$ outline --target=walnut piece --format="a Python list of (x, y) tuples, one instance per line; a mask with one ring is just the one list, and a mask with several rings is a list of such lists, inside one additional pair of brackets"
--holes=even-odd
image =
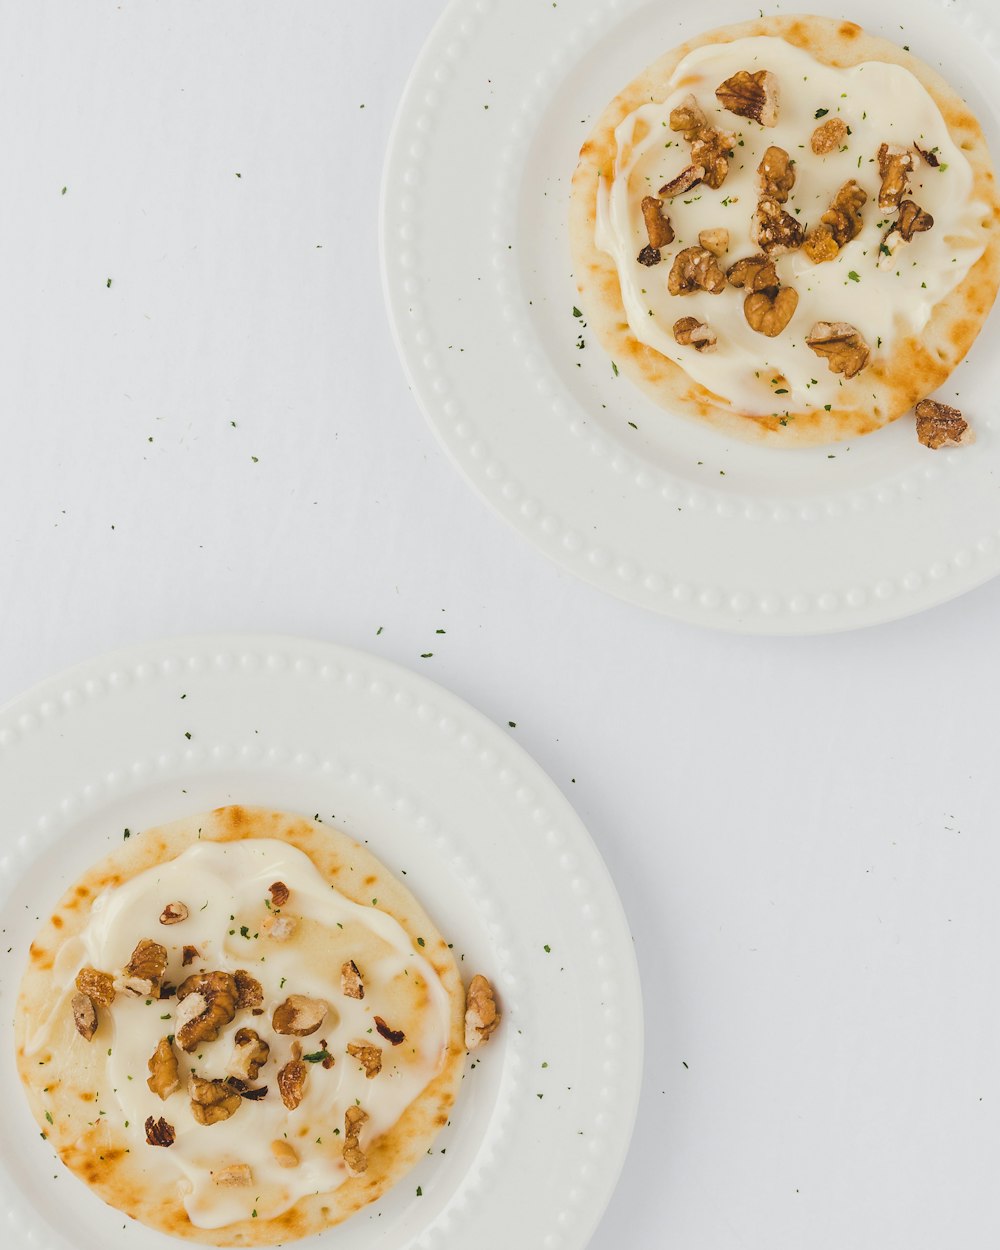
[(779, 100), (778, 81), (774, 74), (766, 70), (761, 70), (754, 73), (744, 70), (740, 70), (721, 84), (715, 91), (716, 97), (724, 109), (759, 123), (765, 127), (773, 127), (777, 122)]
[(349, 1173), (356, 1176), (365, 1172), (368, 1165), (367, 1157), (360, 1147), (359, 1139), (361, 1129), (369, 1118), (367, 1112), (355, 1105), (347, 1108), (345, 1112), (345, 1140), (343, 1148), (343, 1157)]
[(703, 290), (713, 294), (718, 294), (725, 288), (726, 282), (725, 275), (714, 255), (704, 247), (689, 247), (678, 252), (674, 259), (667, 281), (668, 290), (671, 295), (686, 295), (698, 290)]
[(914, 235), (931, 229), (934, 224), (934, 218), (922, 209), (913, 200), (905, 199), (900, 202), (898, 215), (895, 221), (883, 237), (880, 243), (877, 266), (881, 269), (891, 269), (894, 263), (893, 258), (899, 247), (911, 241)]
[(708, 119), (698, 103), (694, 95), (690, 94), (677, 106), (670, 112), (669, 123), (671, 131), (681, 132), (688, 141), (694, 139), (700, 131), (710, 129)]
[(940, 160), (935, 149), (927, 150), (923, 149), (914, 141), (913, 146), (927, 165), (933, 168), (938, 168), (940, 165)]
[(135, 947), (130, 958), (121, 975), (114, 983), (115, 988), (134, 997), (158, 997), (161, 980), (167, 964), (167, 951), (161, 944), (143, 938)]
[(148, 1069), (151, 1074), (147, 1081), (147, 1085), (151, 1091), (159, 1096), (161, 1100), (165, 1100), (180, 1088), (180, 1081), (177, 1058), (168, 1037), (161, 1038), (147, 1064)]
[(188, 1090), (191, 1100), (191, 1111), (198, 1123), (205, 1125), (211, 1125), (230, 1118), (240, 1107), (242, 1100), (239, 1092), (222, 1080), (209, 1080), (192, 1075), (188, 1084)]
[(645, 196), (641, 203), (641, 207), (650, 247), (657, 250), (669, 245), (674, 239), (674, 232), (669, 219), (663, 212), (663, 201), (653, 196)]
[(341, 990), (345, 997), (360, 1000), (364, 999), (365, 989), (360, 971), (354, 960), (349, 960), (342, 964), (341, 973)]
[(818, 322), (813, 325), (806, 338), (806, 344), (814, 353), (827, 359), (830, 372), (841, 373), (847, 378), (853, 377), (865, 367), (869, 360), (870, 350), (858, 330), (848, 323), (836, 323)]
[(691, 146), (691, 158), (694, 165), (703, 167), (702, 177), (706, 185), (718, 190), (727, 176), (735, 138), (731, 133), (720, 131), (710, 125), (706, 116), (693, 95), (690, 95), (670, 112), (670, 127), (673, 131), (682, 133)]
[(182, 966), (188, 967), (193, 962), (195, 958), (201, 958), (197, 948), (191, 945), (184, 945), (182, 952)]
[(87, 965), (77, 973), (75, 981), (76, 988), (83, 994), (89, 997), (98, 1007), (109, 1007), (113, 1002), (115, 997), (114, 978), (110, 975)]
[(272, 938), (279, 941), (287, 940), (295, 930), (296, 920), (290, 916), (269, 914), (264, 919), (261, 926), (264, 931)]
[(703, 165), (691, 164), (673, 179), (660, 188), (659, 194), (660, 198), (673, 198), (688, 191), (701, 182), (706, 172)]
[(169, 1147), (173, 1145), (175, 1140), (175, 1128), (162, 1117), (155, 1120), (151, 1115), (145, 1122), (146, 1143), (152, 1146)]
[(717, 343), (717, 336), (716, 332), (696, 318), (688, 316), (677, 320), (673, 326), (673, 333), (676, 343), (685, 346), (690, 346), (700, 352), (709, 352), (715, 350)]
[(307, 1066), (301, 1059), (300, 1054), (294, 1054), (292, 1058), (280, 1069), (277, 1075), (277, 1082), (279, 1093), (283, 1103), (287, 1109), (294, 1110), (300, 1103), (302, 1099), (307, 1075)]
[(846, 123), (839, 117), (832, 117), (823, 122), (813, 131), (810, 141), (810, 146), (815, 155), (825, 155), (842, 146), (847, 136), (848, 128)]
[(867, 192), (852, 178), (838, 189), (828, 209), (822, 214), (820, 221), (807, 237), (804, 244), (804, 251), (814, 263), (822, 263), (833, 259), (840, 249), (859, 234), (863, 225), (861, 211), (868, 198)]
[(163, 925), (170, 925), (182, 922), (188, 918), (189, 911), (186, 905), (182, 902), (175, 901), (167, 904), (161, 913), (159, 922)]
[(388, 1025), (386, 1021), (379, 1015), (374, 1015), (374, 1021), (377, 1032), (394, 1046), (401, 1044), (405, 1039), (405, 1034), (403, 1030), (394, 1029)]
[(694, 164), (704, 169), (702, 180), (706, 185), (714, 189), (720, 188), (729, 172), (729, 161), (733, 154), (735, 136), (729, 132), (721, 131), (711, 128), (704, 128), (691, 141), (691, 159)]
[(234, 1037), (234, 1051), (225, 1070), (228, 1074), (243, 1081), (253, 1081), (257, 1079), (260, 1069), (268, 1061), (270, 1050), (268, 1043), (259, 1037), (255, 1030), (243, 1027), (238, 1029)]
[(773, 144), (767, 148), (762, 157), (757, 169), (761, 195), (780, 203), (785, 203), (795, 182), (795, 169), (787, 151)]
[(236, 988), (236, 1010), (250, 1009), (254, 1014), (262, 1014), (263, 1002), (263, 991), (260, 983), (246, 969), (237, 969), (233, 975)]
[(290, 891), (288, 886), (283, 882), (279, 880), (271, 884), (269, 888), (271, 906), (278, 908), (283, 907), (287, 902), (290, 896)]
[(250, 1166), (245, 1163), (236, 1163), (211, 1173), (213, 1181), (216, 1185), (227, 1187), (250, 1187), (253, 1182), (253, 1175)]
[(909, 174), (915, 168), (917, 158), (911, 149), (882, 142), (878, 150), (877, 159), (882, 183), (877, 204), (881, 211), (892, 211), (898, 208), (906, 192)]
[(245, 1080), (232, 1076), (226, 1076), (225, 1083), (237, 1091), (243, 1099), (251, 1101), (259, 1101), (267, 1096), (269, 1090), (269, 1086), (251, 1087)]
[(727, 229), (719, 227), (700, 231), (698, 237), (699, 245), (717, 257), (722, 256), (729, 248), (729, 233)]
[(476, 1049), (486, 1042), (499, 1025), (501, 1017), (496, 1005), (494, 993), (489, 981), (483, 976), (477, 973), (468, 986), (465, 1019), (465, 1044), (468, 1051)]
[(923, 399), (915, 406), (917, 436), (920, 443), (930, 449), (935, 450), (945, 447), (955, 447), (972, 440), (966, 436), (969, 430), (968, 422), (964, 419), (960, 410), (930, 399)]
[(98, 1026), (97, 1010), (93, 1001), (88, 995), (79, 992), (73, 995), (71, 1003), (74, 1025), (78, 1033), (87, 1041), (91, 1041)]
[(276, 1163), (283, 1168), (292, 1168), (298, 1166), (300, 1161), (297, 1152), (287, 1141), (276, 1139), (271, 1142), (271, 1151)]
[(185, 1052), (192, 1053), (201, 1042), (216, 1040), (222, 1028), (233, 1020), (236, 1012), (238, 991), (234, 977), (227, 972), (215, 971), (192, 974), (177, 989), (179, 1004), (175, 1016), (175, 1033), (177, 1042)]
[(346, 1049), (347, 1054), (359, 1061), (364, 1069), (367, 1079), (372, 1079), (380, 1073), (382, 1066), (382, 1048), (363, 1042), (352, 1042), (347, 1044)]
[(276, 1032), (284, 1035), (307, 1036), (318, 1030), (329, 1010), (329, 1006), (324, 1000), (293, 994), (275, 1009), (272, 1018), (272, 1026)]
[(780, 287), (775, 291), (765, 290), (748, 293), (744, 301), (744, 314), (748, 324), (754, 330), (768, 337), (775, 337), (785, 329), (795, 311), (798, 301), (798, 293), (792, 287)]
[(737, 260), (727, 271), (727, 280), (733, 287), (744, 288), (749, 292), (778, 289), (779, 281), (774, 261), (763, 255), (758, 255)]
[(751, 234), (755, 243), (767, 255), (779, 254), (796, 249), (801, 246), (804, 234), (803, 228), (797, 218), (785, 211), (775, 199), (763, 195), (759, 200), (752, 224)]

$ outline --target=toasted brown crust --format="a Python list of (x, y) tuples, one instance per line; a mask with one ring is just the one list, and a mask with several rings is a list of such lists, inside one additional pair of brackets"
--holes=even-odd
[[(580, 306), (585, 309), (590, 328), (623, 372), (661, 406), (708, 422), (732, 436), (776, 446), (815, 445), (871, 433), (911, 409), (914, 403), (938, 387), (967, 353), (995, 299), (1000, 281), (1000, 201), (986, 143), (979, 123), (966, 104), (938, 73), (897, 45), (868, 34), (852, 22), (813, 16), (774, 16), (708, 31), (664, 55), (631, 83), (611, 102), (582, 148), (572, 184), (570, 234)], [(628, 325), (615, 264), (594, 242), (599, 174), (613, 163), (616, 149), (613, 131), (622, 120), (641, 105), (667, 96), (666, 84), (679, 62), (697, 47), (759, 35), (778, 36), (828, 64), (847, 67), (871, 59), (905, 66), (923, 85), (938, 105), (952, 136), (972, 166), (974, 197), (989, 206), (985, 219), (988, 230), (986, 249), (959, 285), (936, 304), (929, 322), (919, 336), (908, 336), (895, 345), (891, 359), (877, 356), (856, 380), (843, 384), (842, 403), (829, 412), (819, 409), (767, 416), (744, 412), (691, 378), (678, 364), (637, 340)]]

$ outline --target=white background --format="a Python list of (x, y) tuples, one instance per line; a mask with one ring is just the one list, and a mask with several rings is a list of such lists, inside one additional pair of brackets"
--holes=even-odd
[(376, 238), (381, 159), (404, 78), (442, 5), (438, 0), (301, 3), (101, 3), (4, 4), (0, 27), (0, 702), (87, 655), (160, 635), (244, 628), (316, 636), (368, 648), (434, 678), (510, 729), (567, 793), (603, 850), (631, 920), (645, 986), (648, 1064), (633, 1151), (592, 1250), (668, 1245), (685, 1249), (996, 1246), (1000, 1233), (995, 1191), (1000, 1135), (996, 782), (1000, 584), (915, 619), (852, 635), (800, 640), (747, 639), (699, 632), (620, 604), (559, 572), (488, 512), (453, 470), (425, 427), (396, 360), (382, 303)]

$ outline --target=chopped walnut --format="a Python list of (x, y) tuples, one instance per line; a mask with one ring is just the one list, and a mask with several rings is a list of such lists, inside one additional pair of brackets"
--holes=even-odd
[(271, 884), (269, 888), (271, 906), (278, 908), (283, 907), (287, 902), (290, 896), (290, 891), (288, 886), (283, 882), (279, 880)]
[(967, 435), (969, 431), (968, 422), (964, 419), (960, 410), (930, 399), (923, 399), (915, 407), (917, 433), (919, 442), (930, 449), (935, 450), (945, 447), (955, 447), (972, 440)]
[(907, 190), (909, 173), (916, 167), (916, 156), (911, 149), (899, 146), (882, 143), (878, 149), (877, 158), (882, 183), (878, 200), (879, 209), (883, 211), (892, 211), (898, 208)]
[(175, 1028), (176, 1040), (183, 1050), (190, 1053), (202, 1042), (216, 1040), (221, 1029), (233, 1019), (236, 1013), (238, 992), (235, 979), (231, 974), (221, 971), (191, 974), (178, 988), (177, 995), (179, 1003), (175, 1016)]
[(379, 1015), (374, 1015), (374, 1021), (377, 1032), (394, 1046), (401, 1044), (405, 1039), (405, 1035), (404, 1031), (391, 1028), (383, 1018)]
[(774, 261), (762, 255), (739, 259), (729, 268), (726, 275), (729, 283), (736, 288), (744, 288), (749, 292), (769, 290), (777, 290), (779, 282)]
[(296, 928), (296, 920), (290, 916), (269, 914), (264, 918), (261, 928), (272, 938), (279, 941), (287, 940)]
[(465, 1043), (467, 1050), (474, 1050), (486, 1042), (499, 1025), (501, 1017), (497, 1009), (493, 990), (489, 982), (484, 976), (476, 974), (470, 983), (467, 993), (465, 1021)]
[(353, 1175), (360, 1175), (366, 1171), (368, 1164), (367, 1157), (360, 1147), (359, 1140), (361, 1129), (368, 1119), (368, 1114), (361, 1108), (355, 1105), (347, 1108), (345, 1112), (345, 1140), (343, 1148), (343, 1157), (348, 1170)]
[(675, 340), (678, 344), (691, 347), (700, 352), (709, 352), (715, 350), (717, 343), (717, 335), (714, 330), (694, 317), (689, 316), (677, 320), (672, 327)]
[(893, 268), (895, 252), (904, 244), (912, 241), (914, 234), (932, 229), (935, 219), (911, 200), (905, 198), (900, 204), (897, 218), (880, 242), (877, 266), (881, 269)]
[(688, 191), (702, 181), (706, 172), (704, 166), (692, 164), (673, 179), (660, 188), (659, 196), (663, 198), (673, 198)]
[(272, 1026), (276, 1032), (286, 1035), (307, 1036), (317, 1031), (321, 1025), (329, 1010), (328, 1004), (320, 999), (315, 999), (302, 995), (292, 994), (275, 1009), (272, 1018)]
[(161, 980), (167, 964), (167, 951), (161, 944), (143, 938), (136, 946), (120, 977), (114, 981), (114, 988), (135, 997), (158, 997)]
[(261, 984), (246, 969), (237, 969), (233, 975), (237, 993), (236, 1002), (237, 1010), (249, 1009), (255, 1014), (262, 1014), (263, 1002), (263, 992)]
[(694, 139), (699, 132), (709, 128), (708, 120), (693, 94), (689, 94), (680, 104), (671, 110), (669, 121), (670, 129), (676, 132), (681, 132), (688, 141)]
[(173, 1146), (175, 1139), (175, 1128), (162, 1117), (155, 1120), (151, 1115), (145, 1121), (146, 1142), (151, 1146), (168, 1147)]
[(226, 1068), (227, 1074), (244, 1081), (252, 1081), (258, 1078), (259, 1070), (268, 1061), (270, 1050), (268, 1043), (260, 1037), (255, 1030), (243, 1027), (238, 1029), (234, 1037), (234, 1051)]
[(838, 254), (839, 250), (860, 233), (863, 223), (861, 211), (868, 198), (867, 192), (852, 178), (838, 189), (828, 209), (822, 214), (820, 221), (807, 237), (804, 244), (804, 251), (815, 264), (831, 260)]
[(795, 311), (798, 301), (798, 293), (792, 287), (779, 287), (776, 291), (766, 290), (748, 293), (744, 301), (744, 314), (748, 324), (754, 330), (768, 337), (775, 337), (785, 329)]
[(251, 1087), (245, 1080), (232, 1076), (226, 1076), (225, 1083), (237, 1091), (243, 1099), (251, 1101), (259, 1101), (268, 1095), (269, 1086)]
[(349, 960), (342, 964), (341, 973), (341, 989), (344, 996), (354, 999), (360, 1000), (364, 999), (365, 989), (359, 968), (353, 960)]
[(151, 1091), (159, 1096), (161, 1100), (165, 1100), (180, 1088), (180, 1081), (177, 1058), (168, 1037), (161, 1038), (147, 1064), (148, 1069), (151, 1074), (147, 1081), (147, 1085)]
[(706, 185), (714, 189), (719, 189), (728, 175), (729, 161), (732, 156), (735, 136), (729, 132), (706, 128), (698, 133), (691, 141), (691, 159), (694, 164), (704, 169), (702, 180)]
[(764, 196), (759, 199), (752, 223), (751, 235), (754, 241), (767, 255), (778, 254), (796, 249), (802, 245), (804, 230), (797, 218), (782, 209), (779, 203), (771, 198)]
[(928, 150), (923, 149), (914, 141), (913, 146), (927, 165), (933, 168), (938, 168), (940, 165), (940, 160), (934, 149)]
[(689, 96), (670, 112), (670, 126), (673, 131), (682, 133), (691, 146), (691, 158), (694, 165), (702, 167), (704, 171), (702, 177), (705, 183), (714, 189), (718, 189), (726, 178), (735, 138), (732, 134), (718, 130), (710, 125), (706, 116), (693, 95)]
[(182, 902), (171, 902), (166, 905), (160, 915), (160, 923), (163, 925), (171, 925), (182, 922), (187, 919), (189, 915), (189, 911), (186, 905)]
[(699, 289), (714, 294), (720, 293), (726, 285), (725, 275), (714, 255), (704, 247), (689, 247), (678, 252), (674, 259), (667, 281), (668, 290), (671, 295), (687, 295)]
[(182, 965), (186, 967), (190, 965), (196, 958), (200, 958), (197, 948), (191, 945), (184, 945), (182, 952)]
[(645, 196), (640, 204), (650, 247), (657, 250), (669, 245), (674, 239), (674, 232), (669, 219), (663, 212), (663, 201), (653, 196)]
[(76, 988), (83, 994), (87, 995), (97, 1006), (108, 1007), (113, 1003), (115, 996), (114, 980), (111, 975), (86, 965), (77, 973), (75, 981)]
[(250, 1187), (253, 1182), (253, 1175), (250, 1166), (245, 1163), (236, 1163), (211, 1173), (213, 1181), (216, 1185), (227, 1187)]
[(754, 73), (744, 70), (740, 70), (721, 84), (714, 93), (722, 107), (729, 111), (757, 122), (766, 127), (773, 127), (777, 122), (779, 100), (778, 81), (774, 74), (766, 70), (761, 70)]
[(187, 1088), (191, 1098), (191, 1111), (198, 1123), (205, 1125), (211, 1125), (230, 1118), (240, 1107), (242, 1100), (239, 1092), (222, 1080), (208, 1080), (192, 1075)]
[(294, 1110), (302, 1100), (307, 1073), (307, 1066), (301, 1059), (300, 1054), (294, 1054), (292, 1058), (280, 1069), (277, 1075), (277, 1083), (280, 1096), (285, 1107), (290, 1110)]
[(815, 128), (810, 139), (810, 146), (815, 155), (825, 155), (842, 146), (847, 135), (848, 129), (847, 125), (840, 117), (833, 117), (828, 119)]
[(271, 1151), (276, 1163), (283, 1168), (292, 1168), (298, 1166), (300, 1161), (297, 1152), (287, 1141), (277, 1139), (271, 1142)]
[(91, 1041), (98, 1026), (97, 1010), (93, 1001), (88, 995), (78, 992), (72, 996), (71, 1005), (75, 1029), (87, 1042)]
[(806, 337), (806, 344), (814, 353), (827, 359), (830, 372), (841, 373), (847, 378), (853, 377), (865, 367), (869, 360), (870, 350), (858, 330), (850, 324), (841, 322), (836, 323), (816, 322)]
[(380, 1073), (382, 1066), (382, 1051), (380, 1047), (361, 1042), (352, 1042), (347, 1044), (346, 1053), (359, 1061), (364, 1069), (367, 1079), (372, 1079)]
[(787, 151), (773, 144), (767, 148), (762, 157), (757, 169), (761, 195), (780, 203), (785, 203), (795, 182), (795, 169)]
[(717, 257), (721, 257), (729, 248), (729, 233), (727, 229), (719, 227), (700, 231), (698, 237), (699, 245)]

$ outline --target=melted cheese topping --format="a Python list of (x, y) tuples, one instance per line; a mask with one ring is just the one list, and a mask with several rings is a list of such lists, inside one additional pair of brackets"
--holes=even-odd
[[(613, 172), (600, 178), (595, 243), (615, 261), (630, 329), (637, 339), (679, 364), (687, 374), (741, 413), (764, 416), (837, 405), (843, 382), (803, 341), (815, 321), (847, 321), (859, 330), (875, 355), (890, 355), (894, 343), (926, 326), (935, 304), (959, 284), (985, 248), (987, 206), (972, 199), (973, 172), (929, 93), (908, 69), (882, 62), (866, 62), (850, 68), (830, 67), (778, 37), (752, 37), (696, 49), (676, 67), (666, 100), (637, 108), (616, 127), (617, 152)], [(840, 186), (853, 177), (868, 193), (863, 230), (832, 261), (815, 265), (801, 249), (776, 257), (779, 280), (799, 293), (798, 307), (785, 331), (772, 340), (752, 330), (744, 318), (742, 290), (670, 296), (666, 279), (677, 251), (698, 244), (698, 231), (724, 226), (730, 233), (729, 249), (719, 262), (723, 268), (760, 251), (751, 238), (751, 225), (759, 194), (757, 167), (768, 145), (782, 147), (795, 162), (796, 182), (784, 208), (807, 227), (816, 225)], [(645, 267), (635, 259), (647, 241), (640, 203), (691, 164), (688, 142), (669, 128), (670, 111), (693, 93), (712, 127), (737, 135), (728, 175), (717, 191), (702, 184), (663, 204), (676, 235), (657, 266)], [(907, 195), (935, 218), (934, 227), (900, 247), (885, 268), (877, 267), (881, 240), (896, 215), (878, 210), (880, 179), (876, 155), (881, 143), (933, 150), (941, 162), (936, 169), (921, 160), (910, 174)], [(721, 108), (714, 89), (740, 70), (770, 70), (779, 80), (778, 124), (765, 128)], [(672, 323), (691, 314), (718, 332), (718, 350), (702, 353), (674, 342)], [(820, 157), (809, 146), (813, 130), (828, 118), (840, 118), (851, 128), (842, 149)]]
[[(182, 1089), (163, 1100), (147, 1088), (147, 1061), (161, 1038), (175, 1032), (176, 998), (150, 1001), (119, 995), (102, 1016), (114, 1022), (107, 1073), (135, 1152), (153, 1152), (156, 1166), (177, 1171), (188, 1216), (198, 1228), (219, 1228), (253, 1215), (262, 1220), (276, 1216), (307, 1194), (334, 1190), (349, 1177), (342, 1157), (345, 1109), (358, 1102), (370, 1116), (359, 1137), (362, 1149), (389, 1130), (440, 1069), (449, 1044), (449, 998), (434, 970), (394, 918), (372, 907), (356, 905), (327, 883), (304, 853), (277, 840), (252, 839), (237, 842), (196, 844), (166, 864), (145, 871), (96, 898), (86, 931), (64, 948), (59, 961), (69, 996), (77, 969), (86, 964), (109, 972), (123, 968), (138, 940), (146, 936), (166, 947), (169, 957), (165, 980), (176, 985), (198, 970), (249, 971), (263, 986), (265, 1012), (257, 1017), (242, 1009), (216, 1039), (186, 1054), (176, 1045)], [(202, 1126), (193, 1117), (185, 1084), (191, 1070), (206, 1079), (224, 1078), (234, 1049), (233, 1036), (239, 1027), (254, 1028), (270, 1046), (270, 1056), (253, 1085), (270, 1087), (261, 1101), (244, 1100), (229, 1120)], [(331, 1009), (317, 1032), (300, 1039), (275, 1033), (271, 1026), (272, 1010), (292, 993), (325, 1000)], [(332, 1069), (308, 1062), (304, 1096), (298, 1108), (288, 1112), (279, 1095), (275, 1078), (298, 1040), (305, 1054), (318, 1052), (322, 1040), (335, 1061)], [(294, 935), (283, 941), (267, 936), (268, 886), (280, 879), (292, 892), (280, 915), (296, 920)], [(344, 1049), (353, 1040), (382, 1048), (382, 1071), (371, 1080)], [(212, 1173), (235, 1163), (249, 1164), (254, 1178), (250, 1188), (223, 1187), (213, 1182)], [(353, 958), (361, 968), (365, 989), (363, 1001), (345, 997), (341, 990), (341, 963)], [(176, 1130), (176, 1141), (169, 1149), (146, 1144), (144, 1122), (163, 1116)], [(278, 1167), (270, 1146), (275, 1140), (288, 1141), (301, 1159), (297, 1168)], [(167, 927), (157, 922), (163, 907), (174, 900), (186, 903), (189, 918)], [(374, 1014), (407, 1035), (396, 1047), (375, 1031)], [(194, 945), (201, 956), (182, 968), (182, 946)]]

